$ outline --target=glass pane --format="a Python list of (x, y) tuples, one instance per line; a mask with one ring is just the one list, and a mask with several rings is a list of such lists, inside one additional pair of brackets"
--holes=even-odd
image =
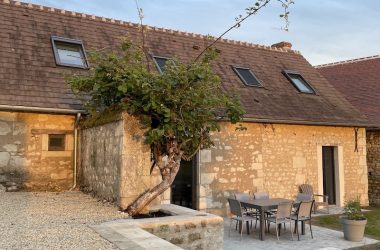
[(161, 73), (164, 71), (166, 63), (168, 59), (164, 58), (154, 57), (154, 59), (158, 66)]
[(296, 86), (300, 92), (307, 93), (313, 93), (313, 91), (307, 84), (299, 75), (289, 74), (289, 75), (292, 80), (292, 81)]
[(70, 46), (58, 44), (56, 46), (60, 62), (63, 64), (68, 64), (81, 66), (85, 67), (84, 60), (84, 59), (81, 52), (81, 47), (80, 45), (76, 46)]
[(49, 142), (48, 146), (49, 146), (48, 150), (51, 151), (64, 151), (65, 149), (65, 135), (63, 134), (50, 134), (49, 137)]
[(252, 86), (261, 86), (260, 82), (257, 79), (252, 73), (249, 69), (237, 68), (235, 68), (244, 82), (245, 82), (245, 84)]

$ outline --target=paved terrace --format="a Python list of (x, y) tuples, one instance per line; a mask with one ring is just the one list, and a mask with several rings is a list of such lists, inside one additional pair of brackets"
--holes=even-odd
[[(343, 238), (343, 234), (342, 232), (316, 226), (312, 226), (314, 239), (312, 239), (310, 233), (308, 224), (305, 227), (305, 235), (300, 235), (300, 241), (298, 241), (297, 234), (294, 234), (294, 241), (292, 241), (291, 234), (289, 230), (289, 224), (286, 225), (287, 229), (286, 231), (282, 230), (281, 233), (280, 240), (277, 240), (274, 224), (272, 222), (270, 233), (266, 233), (266, 241), (259, 241), (259, 224), (257, 225), (257, 229), (252, 228), (249, 236), (244, 229), (242, 239), (240, 242), (240, 234), (235, 229), (233, 221), (230, 238), (228, 235), (230, 219), (225, 218), (224, 243), (224, 250), (250, 250), (254, 249), (277, 250), (279, 249), (284, 250), (332, 250), (345, 249), (362, 246), (370, 244), (374, 244), (379, 241), (365, 237), (362, 242), (353, 242), (347, 241)], [(330, 207), (330, 214), (340, 214), (343, 212), (342, 208), (336, 207)], [(320, 212), (312, 216), (319, 216), (326, 215), (325, 211), (321, 208)]]

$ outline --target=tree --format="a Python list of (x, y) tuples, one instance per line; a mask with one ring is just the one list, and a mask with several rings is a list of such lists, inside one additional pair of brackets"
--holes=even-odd
[[(243, 119), (244, 112), (237, 95), (225, 93), (221, 87), (221, 80), (214, 72), (211, 64), (217, 55), (213, 46), (222, 36), (235, 27), (239, 27), (242, 22), (268, 4), (271, 0), (258, 0), (253, 7), (247, 8), (246, 17), (238, 17), (235, 24), (218, 38), (213, 40), (192, 62), (187, 64), (175, 59), (167, 63), (162, 74), (150, 69), (148, 53), (145, 43), (145, 30), (142, 24), (140, 28), (142, 36), (140, 43), (134, 43), (128, 38), (124, 39), (121, 46), (122, 53), (113, 52), (109, 53), (96, 53), (92, 59), (94, 67), (90, 69), (89, 74), (76, 76), (69, 79), (69, 83), (75, 93), (89, 96), (87, 107), (91, 117), (111, 108), (124, 111), (137, 118), (146, 129), (146, 143), (152, 146), (154, 162), (153, 166), (159, 169), (162, 179), (161, 183), (140, 195), (126, 210), (128, 214), (135, 215), (154, 199), (171, 186), (179, 169), (181, 160), (190, 158), (201, 149), (211, 147), (213, 143), (210, 132), (220, 131), (219, 121), (225, 120), (235, 124)], [(287, 8), (292, 1), (284, 0), (276, 0), (281, 2), (286, 10), (282, 17), (287, 20), (288, 13)], [(236, 129), (245, 129), (240, 124)], [(142, 13), (139, 8), (139, 14), (142, 21)]]

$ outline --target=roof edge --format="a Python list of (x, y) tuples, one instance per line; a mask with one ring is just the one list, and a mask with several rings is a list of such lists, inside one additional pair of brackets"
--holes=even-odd
[(375, 127), (375, 125), (374, 124), (366, 123), (359, 123), (361, 122), (355, 123), (350, 123), (330, 122), (311, 121), (303, 120), (297, 120), (277, 119), (256, 118), (251, 118), (247, 117), (242, 119), (243, 122), (247, 122), (266, 123), (283, 124), (296, 125), (327, 126), (348, 127), (361, 127), (366, 128)]
[(372, 56), (353, 59), (341, 61), (331, 63), (316, 65), (313, 67), (317, 68), (321, 68), (328, 67), (332, 66), (341, 65), (352, 63), (360, 62), (370, 60), (376, 59), (380, 58), (380, 55), (376, 55)]
[(84, 110), (67, 109), (51, 108), (36, 107), (24, 106), (23, 106), (3, 105), (0, 105), (0, 110), (5, 111), (15, 111), (34, 112), (54, 113), (61, 114), (77, 114), (79, 113), (84, 114), (87, 112)]
[[(139, 24), (126, 21), (89, 14), (51, 7), (36, 4), (10, 0), (0, 0), (0, 3), (8, 4), (13, 6), (22, 7), (35, 10), (67, 16), (77, 17), (93, 21), (97, 21), (127, 26), (132, 27), (139, 27)], [(287, 52), (297, 54), (302, 54), (297, 50), (285, 49), (262, 45), (246, 42), (222, 38), (219, 42), (230, 44), (238, 45), (273, 51), (282, 52)], [(175, 34), (191, 37), (203, 39), (210, 37), (210, 36), (195, 33), (169, 29), (154, 26), (144, 25), (148, 30), (153, 30), (159, 32)]]

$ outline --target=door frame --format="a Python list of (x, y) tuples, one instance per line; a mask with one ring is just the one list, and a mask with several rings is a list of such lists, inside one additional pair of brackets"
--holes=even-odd
[(318, 179), (318, 194), (323, 194), (323, 161), (322, 146), (334, 146), (334, 166), (335, 182), (336, 200), (336, 204), (339, 208), (344, 206), (344, 196), (345, 192), (344, 187), (344, 174), (343, 151), (343, 146), (338, 145), (334, 144), (325, 144), (317, 146), (317, 157)]

